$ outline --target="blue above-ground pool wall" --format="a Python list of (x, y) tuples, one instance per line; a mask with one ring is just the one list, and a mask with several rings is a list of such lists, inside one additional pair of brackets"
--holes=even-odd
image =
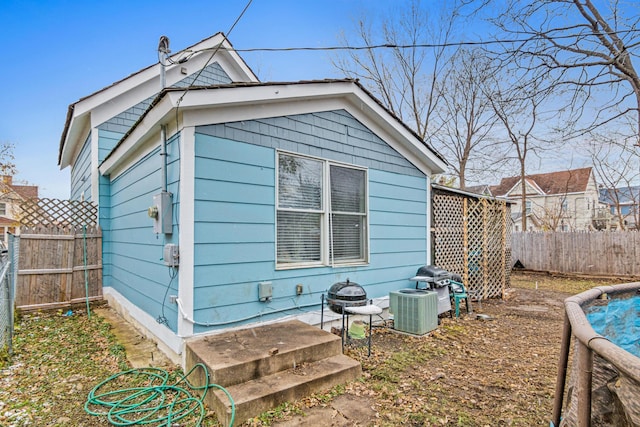
[[(369, 298), (386, 296), (390, 291), (411, 286), (408, 280), (427, 259), (427, 177), (344, 110), (197, 127), (195, 138), (195, 184), (194, 319), (200, 324), (225, 327), (320, 309), (321, 296), (333, 283), (349, 279), (364, 286)], [(276, 148), (360, 166), (368, 167), (369, 191), (370, 256), (369, 264), (360, 266), (300, 268), (276, 271), (275, 246)], [(272, 282), (273, 300), (267, 303), (258, 301), (258, 284), (264, 281)], [(296, 296), (297, 284), (303, 284), (303, 295)], [(197, 325), (193, 332), (209, 329)]]
[[(178, 243), (177, 213), (179, 205), (178, 185), (179, 181), (179, 139), (175, 135), (167, 142), (167, 190), (173, 194), (173, 233), (169, 235), (153, 233), (153, 220), (148, 216), (148, 209), (153, 203), (153, 196), (161, 191), (161, 159), (159, 147), (137, 161), (116, 177), (108, 180), (110, 192), (108, 196), (109, 214), (108, 231), (104, 233), (103, 251), (104, 273), (103, 281), (105, 286), (111, 286), (132, 303), (156, 319), (166, 319), (168, 327), (173, 331), (177, 332), (177, 305), (169, 303), (168, 296), (177, 294), (178, 284), (177, 272), (164, 265), (163, 256), (163, 248), (166, 243)], [(107, 203), (107, 199), (101, 198), (101, 202)]]

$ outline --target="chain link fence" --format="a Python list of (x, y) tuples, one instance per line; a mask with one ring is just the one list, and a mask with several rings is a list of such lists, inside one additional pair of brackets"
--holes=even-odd
[(18, 258), (19, 237), (9, 235), (9, 245), (8, 252), (0, 253), (0, 354), (6, 353), (10, 356), (13, 352), (14, 312), (14, 301), (15, 291), (14, 284), (17, 273), (16, 262)]

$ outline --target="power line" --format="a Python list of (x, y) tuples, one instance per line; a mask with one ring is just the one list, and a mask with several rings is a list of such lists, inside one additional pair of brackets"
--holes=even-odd
[[(209, 64), (214, 57), (217, 52), (221, 49), (223, 43), (228, 40), (227, 38), (231, 33), (237, 24), (243, 16), (251, 4), (253, 0), (249, 0), (244, 8), (240, 14), (231, 26), (226, 34), (223, 34), (223, 40), (217, 45), (204, 65), (200, 69), (192, 81), (178, 100), (177, 103), (177, 108), (179, 107), (180, 103), (191, 87), (193, 87), (195, 83), (198, 79), (203, 71)], [(186, 57), (187, 58), (193, 55), (193, 53)], [(176, 108), (176, 117), (177, 115), (177, 110)]]
[[(437, 43), (396, 44), (392, 43), (384, 43), (375, 45), (355, 46), (336, 46), (300, 47), (262, 48), (232, 48), (237, 52), (277, 52), (300, 51), (331, 51), (389, 49), (439, 48), (470, 46), (483, 46), (499, 44), (524, 43), (539, 40), (553, 40), (572, 39), (576, 37), (582, 37), (586, 34), (571, 34), (552, 36), (543, 36), (539, 34), (534, 34), (530, 37), (524, 38), (504, 39)], [(615, 34), (620, 36), (626, 34), (639, 33), (640, 29), (629, 29), (629, 30), (610, 32), (602, 32), (602, 34), (607, 35)], [(189, 58), (196, 53), (210, 50), (215, 48), (208, 48), (191, 52), (185, 57)], [(216, 53), (221, 47), (219, 46), (214, 49)], [(596, 34), (587, 34), (588, 35), (596, 36)]]

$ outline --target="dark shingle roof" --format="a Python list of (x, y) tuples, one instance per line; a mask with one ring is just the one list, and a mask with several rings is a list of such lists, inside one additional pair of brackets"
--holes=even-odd
[[(541, 174), (527, 175), (526, 178), (530, 184), (539, 188), (547, 195), (558, 194), (577, 193), (586, 191), (592, 171), (591, 167), (556, 172)], [(515, 176), (502, 179), (499, 185), (491, 187), (492, 194), (497, 197), (506, 195), (514, 186), (520, 182), (520, 176)]]

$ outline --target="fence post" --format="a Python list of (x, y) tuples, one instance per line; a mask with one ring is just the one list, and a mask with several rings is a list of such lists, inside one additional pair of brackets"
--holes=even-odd
[(11, 284), (9, 278), (10, 274), (9, 271), (11, 263), (9, 262), (8, 255), (2, 255), (2, 269), (0, 275), (0, 301), (4, 302), (0, 305), (0, 350), (5, 349), (5, 347), (9, 356), (13, 355), (13, 349), (12, 344), (14, 327), (13, 310), (13, 302), (11, 288)]
[(589, 348), (579, 340), (576, 340), (577, 362), (577, 367), (578, 377), (576, 386), (577, 392), (577, 416), (578, 426), (583, 427), (591, 427), (591, 400), (592, 384), (593, 362), (593, 355), (591, 349)]
[(554, 398), (554, 402), (552, 418), (552, 422), (555, 427), (560, 425), (566, 379), (572, 332), (572, 327), (567, 315), (565, 313), (564, 320), (559, 363), (558, 366), (558, 373)]

